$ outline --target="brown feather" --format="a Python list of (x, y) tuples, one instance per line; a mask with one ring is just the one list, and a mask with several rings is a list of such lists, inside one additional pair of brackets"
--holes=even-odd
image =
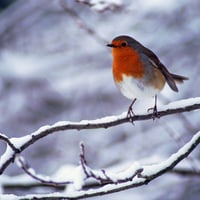
[(160, 61), (158, 57), (149, 49), (143, 46), (145, 48), (142, 48), (144, 54), (146, 54), (149, 58), (149, 59), (153, 66), (160, 70), (165, 78), (168, 84), (173, 91), (178, 92), (178, 89), (176, 85), (176, 82), (181, 83), (185, 80), (188, 80), (188, 78), (183, 76), (170, 73), (167, 69)]
[(179, 83), (183, 83), (183, 81), (190, 79), (187, 77), (175, 74), (170, 73), (172, 74), (171, 75), (175, 81)]

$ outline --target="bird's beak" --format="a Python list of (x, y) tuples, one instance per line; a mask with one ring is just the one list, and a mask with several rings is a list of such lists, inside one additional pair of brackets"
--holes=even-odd
[(106, 46), (113, 48), (115, 48), (117, 47), (113, 44), (107, 44)]

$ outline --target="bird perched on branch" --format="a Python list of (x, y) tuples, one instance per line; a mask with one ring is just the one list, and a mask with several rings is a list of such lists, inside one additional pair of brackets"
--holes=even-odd
[(181, 83), (185, 80), (188, 80), (188, 78), (184, 76), (174, 74), (169, 72), (166, 67), (162, 64), (157, 56), (149, 49), (145, 47), (140, 43), (130, 36), (122, 35), (114, 38), (110, 44), (107, 44), (107, 46), (112, 48), (112, 52), (113, 60), (112, 66), (113, 76), (116, 84), (123, 95), (133, 101), (130, 105), (128, 110), (127, 117), (133, 116), (134, 114), (132, 107), (136, 100), (137, 99), (143, 99), (149, 97), (155, 97), (155, 104), (153, 108), (153, 118), (158, 117), (157, 108), (157, 95), (163, 88), (166, 82), (173, 91), (178, 92), (178, 89), (176, 83)]

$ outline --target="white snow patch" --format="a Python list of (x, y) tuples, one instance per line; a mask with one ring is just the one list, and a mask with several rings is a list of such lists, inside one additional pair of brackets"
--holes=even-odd
[(19, 175), (12, 177), (5, 175), (1, 175), (0, 178), (0, 183), (3, 185), (11, 186), (16, 185), (26, 185), (36, 183), (38, 183), (38, 181), (35, 181), (33, 178), (26, 174), (21, 174), (23, 175)]
[(161, 105), (159, 108), (159, 112), (160, 111), (168, 109), (174, 109), (188, 106), (196, 104), (200, 104), (200, 97), (194, 97), (196, 98), (192, 98), (180, 100), (172, 102), (166, 105), (162, 105), (164, 106)]
[(0, 195), (0, 199), (3, 200), (16, 200), (20, 199), (16, 196), (11, 194), (7, 194), (3, 195)]
[(67, 165), (63, 165), (65, 166), (60, 167), (54, 175), (52, 175), (52, 179), (55, 181), (62, 182), (68, 181), (73, 183), (69, 185), (68, 184), (67, 191), (70, 187), (70, 191), (76, 190), (80, 190), (82, 187), (84, 183), (85, 175), (84, 170), (83, 172), (82, 166)]
[(124, 171), (118, 173), (117, 175), (117, 179), (125, 179), (130, 177), (134, 174), (135, 174), (136, 171), (140, 169), (141, 169), (141, 167), (139, 163), (138, 162), (134, 162), (131, 166), (130, 164), (130, 167), (129, 167)]
[(82, 166), (79, 166), (75, 168), (73, 174), (73, 180), (74, 184), (73, 184), (75, 189), (78, 190), (80, 190), (82, 187), (84, 183), (85, 175), (84, 171), (83, 170)]
[(97, 11), (102, 11), (107, 9), (111, 9), (112, 10), (122, 5), (122, 1), (120, 0), (91, 0), (90, 2), (92, 6), (92, 10), (93, 9)]
[(27, 135), (19, 138), (10, 138), (11, 143), (17, 148), (19, 149), (32, 138), (31, 135)]
[(47, 125), (41, 127), (36, 131), (31, 134), (31, 136), (32, 136), (40, 134), (40, 133), (45, 131), (52, 127), (53, 126)]
[[(75, 168), (67, 166), (68, 167), (64, 167), (60, 169), (57, 173), (56, 177), (68, 177), (69, 178), (74, 182), (73, 186), (75, 190), (66, 190), (65, 193), (56, 193), (48, 194), (48, 198), (53, 197), (58, 196), (56, 197), (64, 196), (68, 198), (76, 197), (77, 198), (83, 195), (90, 195), (96, 193), (102, 192), (105, 193), (108, 191), (116, 190), (116, 189), (131, 185), (134, 183), (140, 183), (144, 181), (144, 179), (142, 178), (138, 178), (136, 175), (132, 181), (128, 181), (123, 183), (115, 184), (109, 184), (99, 188), (90, 189), (85, 191), (80, 191), (84, 183), (85, 177), (86, 179), (82, 166), (79, 166)], [(182, 147), (179, 151), (175, 153), (166, 160), (158, 164), (146, 166), (142, 166), (142, 167), (137, 162), (132, 164), (128, 169), (119, 173), (115, 175), (112, 175), (112, 173), (107, 174), (110, 175), (112, 179), (117, 178), (125, 178), (130, 177), (133, 173), (134, 175), (135, 171), (142, 168), (143, 169), (143, 170), (142, 174), (146, 176), (150, 176), (157, 173), (162, 170), (167, 168), (168, 167), (174, 162), (182, 155), (186, 153), (197, 140), (199, 139), (200, 135), (200, 131), (198, 131), (189, 142)], [(20, 198), (31, 198), (33, 197), (33, 195), (27, 195), (25, 196)], [(47, 195), (43, 194), (45, 195), (34, 195), (34, 196), (35, 197), (44, 197)], [(71, 170), (70, 175), (65, 172), (72, 168), (72, 172)], [(1, 199), (2, 199), (6, 196), (4, 195), (3, 195)], [(98, 172), (102, 174), (102, 170)], [(14, 199), (15, 196), (10, 196)]]
[(11, 149), (9, 145), (7, 145), (5, 153), (1, 156), (0, 161), (0, 167), (8, 160), (12, 157), (14, 153), (12, 149)]
[(57, 127), (64, 126), (71, 124), (73, 122), (67, 121), (58, 121), (60, 122), (56, 122), (53, 126), (53, 127)]

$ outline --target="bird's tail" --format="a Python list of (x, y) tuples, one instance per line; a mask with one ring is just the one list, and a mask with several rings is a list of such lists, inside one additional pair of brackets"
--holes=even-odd
[(179, 83), (183, 83), (183, 81), (187, 80), (190, 78), (183, 76), (179, 75), (170, 73), (172, 77), (175, 81), (175, 82)]

